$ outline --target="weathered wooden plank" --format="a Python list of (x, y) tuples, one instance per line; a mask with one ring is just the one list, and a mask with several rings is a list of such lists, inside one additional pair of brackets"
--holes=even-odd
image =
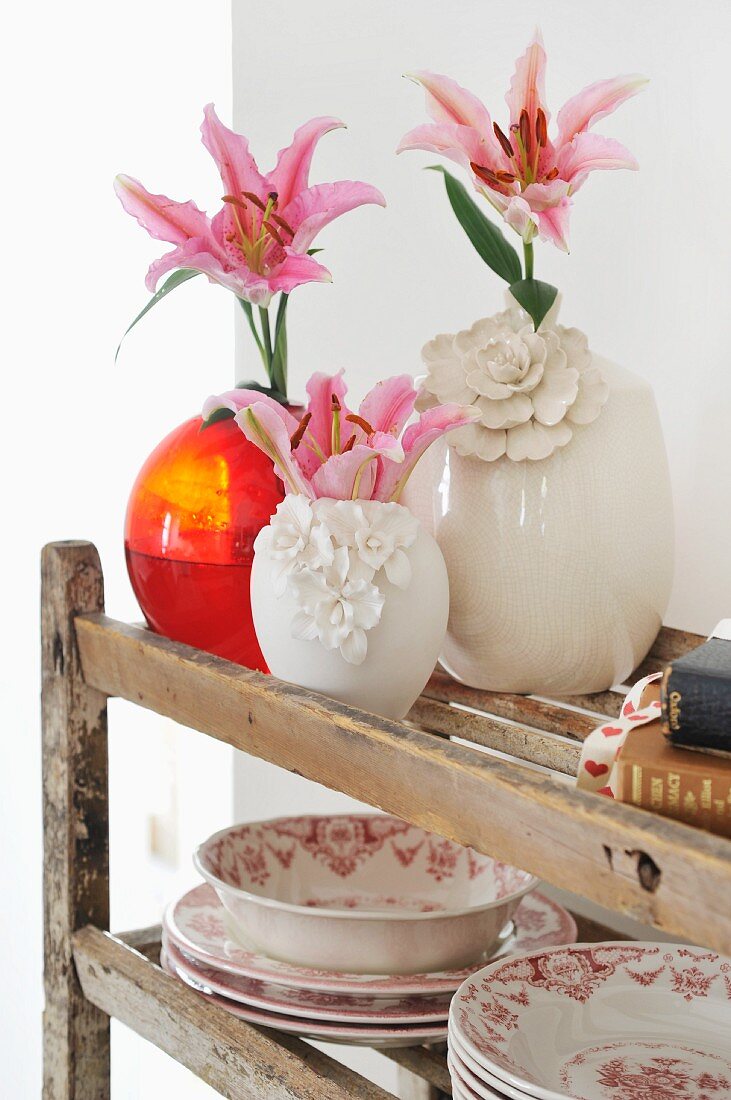
[(533, 697), (491, 692), (470, 687), (453, 680), (447, 673), (436, 671), (431, 677), (423, 692), (423, 696), (445, 703), (458, 703), (500, 718), (504, 718), (539, 729), (583, 741), (596, 726), (596, 720), (588, 715), (565, 709), (559, 704), (537, 699)]
[(106, 1016), (85, 1000), (72, 964), (72, 933), (91, 920), (106, 928), (109, 916), (108, 873), (107, 717), (105, 695), (83, 682), (73, 620), (78, 613), (103, 610), (103, 577), (97, 552), (89, 542), (68, 542), (46, 545), (42, 557), (42, 682), (44, 882), (44, 947), (43, 1100), (105, 1100), (109, 1095), (109, 1022)]
[(162, 931), (160, 924), (148, 927), (120, 933), (114, 933), (114, 937), (134, 949), (154, 963), (158, 965), (161, 947)]
[(105, 1013), (116, 1018), (169, 1054), (230, 1100), (379, 1100), (393, 1100), (390, 1094), (328, 1056), (295, 1037), (246, 1024), (219, 1006), (203, 1000), (200, 995), (147, 960), (144, 956), (111, 935), (89, 925), (74, 936), (74, 959), (85, 996)]
[(432, 1049), (425, 1047), (408, 1047), (382, 1051), (381, 1053), (407, 1071), (412, 1076), (420, 1079), (435, 1090), (451, 1095), (451, 1086), (449, 1074), (446, 1062), (446, 1047)]
[(421, 696), (408, 715), (410, 720), (429, 730), (460, 738), (569, 775), (576, 776), (581, 749), (579, 745), (566, 743), (551, 735), (462, 710)]
[(547, 880), (640, 920), (731, 952), (731, 842), (645, 811), (566, 786), (565, 781), (352, 708), (100, 615), (77, 619), (77, 634), (85, 675), (90, 686), (133, 701), (252, 754), (382, 808), (436, 832), (530, 870)]
[(590, 694), (561, 697), (554, 697), (551, 701), (560, 705), (564, 704), (585, 709), (603, 717), (607, 716), (615, 717), (619, 715), (625, 696), (625, 691), (608, 691)]

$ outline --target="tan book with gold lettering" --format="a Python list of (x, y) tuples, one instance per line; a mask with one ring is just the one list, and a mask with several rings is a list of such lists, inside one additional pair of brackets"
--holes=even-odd
[(665, 816), (672, 817), (731, 838), (731, 761), (705, 754), (695, 753), (673, 747), (664, 736), (659, 719), (629, 732), (617, 763), (615, 793), (617, 800), (637, 805)]

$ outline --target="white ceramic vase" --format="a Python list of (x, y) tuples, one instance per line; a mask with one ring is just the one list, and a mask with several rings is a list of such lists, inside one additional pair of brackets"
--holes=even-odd
[(394, 720), (404, 717), (420, 694), (434, 668), (444, 641), (449, 605), (447, 572), (442, 552), (433, 537), (418, 524), (416, 539), (407, 552), (411, 570), (410, 580), (406, 589), (392, 584), (381, 568), (374, 579), (384, 598), (380, 621), (367, 632), (367, 654), (361, 664), (349, 664), (338, 649), (327, 649), (318, 638), (306, 639), (293, 637), (292, 624), (299, 607), (289, 587), (278, 597), (271, 583), (273, 561), (265, 538), (258, 542), (254, 557), (251, 580), (251, 600), (253, 619), (260, 646), (269, 669), (276, 677)]
[(645, 380), (595, 354), (593, 358), (610, 389), (606, 403), (594, 422), (574, 426), (572, 439), (543, 460), (514, 461), (505, 456), (493, 461), (461, 455), (445, 442), (432, 447), (417, 467), (401, 501), (434, 533), (447, 563), (450, 587), (450, 618), (441, 662), (455, 678), (478, 688), (504, 692), (561, 695), (596, 692), (622, 682), (644, 658), (661, 625), (671, 588), (673, 560), (672, 500), (665, 448), (652, 390)]

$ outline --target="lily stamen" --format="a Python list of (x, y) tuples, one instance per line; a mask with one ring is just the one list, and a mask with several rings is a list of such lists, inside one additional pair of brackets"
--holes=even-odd
[(331, 397), (332, 422), (331, 437), (331, 451), (333, 455), (340, 453), (341, 440), (340, 435), (340, 421), (341, 405), (337, 395), (333, 393)]
[(355, 432), (348, 440), (345, 445), (342, 449), (341, 453), (346, 453), (353, 449), (356, 441), (356, 437)]
[(242, 191), (241, 194), (246, 198), (254, 205), (258, 208), (263, 212), (265, 209), (265, 205), (261, 199), (254, 193), (249, 191)]
[(539, 107), (536, 116), (536, 141), (541, 147), (545, 147), (548, 141), (547, 130), (547, 122), (545, 113), (542, 108)]
[(349, 414), (344, 418), (348, 421), (360, 427), (365, 433), (369, 437), (374, 434), (375, 430), (365, 419), (356, 414)]
[(298, 427), (290, 438), (291, 451), (295, 451), (302, 441), (302, 440), (312, 416), (312, 412), (307, 412), (303, 417)]
[(266, 230), (275, 242), (282, 247), (285, 247), (284, 243), (273, 223), (269, 220), (264, 220), (263, 224)]
[(273, 210), (271, 214), (271, 219), (284, 229), (290, 236), (294, 237), (294, 231), (291, 226), (287, 223), (285, 219), (275, 212)]
[(496, 137), (506, 155), (509, 159), (514, 160), (515, 154), (512, 145), (508, 137), (504, 133), (495, 121), (493, 124), (493, 129)]

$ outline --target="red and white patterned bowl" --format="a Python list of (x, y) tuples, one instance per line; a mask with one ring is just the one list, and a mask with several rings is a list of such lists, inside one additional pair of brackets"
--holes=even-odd
[(513, 1097), (516, 1089), (541, 1100), (657, 1100), (713, 1100), (731, 1096), (731, 960), (700, 948), (653, 943), (626, 942), (572, 945), (517, 956), (487, 966), (466, 980), (455, 994), (449, 1013), (449, 1044), (459, 1060), (490, 1087), (504, 1083), (500, 1090)]
[(404, 974), (463, 968), (488, 957), (523, 896), (537, 884), (534, 876), (385, 814), (293, 817), (233, 826), (215, 834), (197, 849), (194, 861), (201, 874), (212, 885), (231, 918), (235, 936), (246, 947), (254, 946), (271, 957), (309, 967), (353, 973)]

